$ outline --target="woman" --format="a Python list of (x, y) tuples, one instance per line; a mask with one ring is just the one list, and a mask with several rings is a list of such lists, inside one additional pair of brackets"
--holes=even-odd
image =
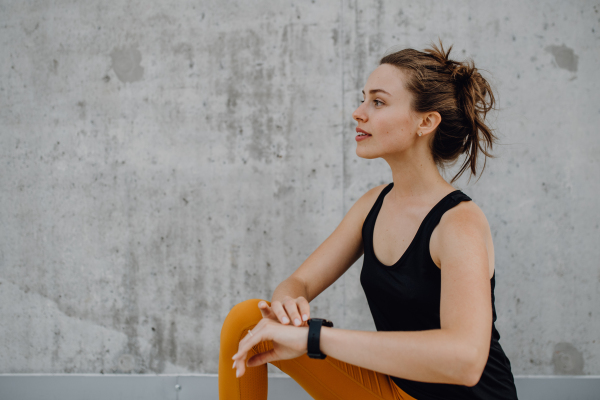
[[(249, 300), (235, 306), (226, 319), (222, 328), (219, 368), (219, 387), (221, 399), (267, 399), (267, 361), (293, 377), (314, 399), (517, 399), (509, 361), (499, 343), (499, 334), (495, 328), (494, 288), (495, 282), (494, 249), (489, 225), (481, 209), (467, 196), (444, 180), (439, 171), (465, 153), (465, 161), (451, 184), (467, 169), (475, 176), (478, 158), (487, 156), (496, 138), (483, 121), (494, 105), (494, 96), (489, 85), (472, 63), (458, 63), (448, 58), (452, 46), (445, 52), (441, 43), (423, 52), (407, 49), (385, 56), (366, 82), (363, 102), (352, 114), (357, 123), (357, 156), (369, 159), (382, 157), (392, 169), (393, 183), (372, 188), (354, 204), (337, 228), (293, 274), (276, 288), (271, 301)], [(309, 303), (344, 273), (364, 253), (361, 280), (378, 332), (333, 329), (327, 321), (311, 318)]]

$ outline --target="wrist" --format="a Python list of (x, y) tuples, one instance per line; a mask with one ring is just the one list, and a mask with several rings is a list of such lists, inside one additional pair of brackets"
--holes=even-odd
[(324, 325), (321, 329), (320, 344), (320, 348), (323, 353), (329, 355), (327, 356), (335, 357), (332, 352), (332, 334), (334, 330), (333, 327), (326, 327)]
[(326, 355), (321, 349), (320, 340), (321, 342), (321, 334), (324, 327), (333, 327), (333, 323), (327, 320), (318, 318), (313, 318), (308, 320), (309, 330), (308, 329), (307, 348), (307, 354), (309, 358), (318, 359), (325, 359)]

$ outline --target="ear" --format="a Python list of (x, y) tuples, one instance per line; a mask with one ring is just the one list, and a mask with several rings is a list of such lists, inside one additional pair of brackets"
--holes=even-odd
[(422, 115), (420, 124), (418, 126), (418, 132), (422, 132), (423, 137), (429, 134), (433, 133), (441, 122), (442, 119), (440, 114), (436, 111), (431, 111), (433, 112), (423, 113)]

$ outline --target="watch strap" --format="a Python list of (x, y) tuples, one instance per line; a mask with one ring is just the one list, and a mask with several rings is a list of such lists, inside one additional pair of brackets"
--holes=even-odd
[(321, 327), (324, 326), (332, 327), (334, 323), (324, 319), (314, 318), (309, 320), (309, 328), (307, 346), (307, 354), (309, 358), (318, 359), (325, 359), (327, 356), (320, 351), (320, 337)]

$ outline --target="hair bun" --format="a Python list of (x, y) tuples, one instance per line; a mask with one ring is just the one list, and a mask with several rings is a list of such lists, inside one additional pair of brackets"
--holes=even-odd
[(473, 77), (477, 70), (474, 66), (471, 65), (467, 62), (463, 63), (455, 63), (451, 69), (451, 79), (462, 86), (468, 83)]
[(473, 62), (470, 58), (463, 62), (460, 62), (450, 59), (449, 55), (453, 47), (452, 45), (445, 52), (440, 40), (440, 47), (438, 50), (437, 46), (433, 45), (433, 49), (426, 49), (425, 51), (444, 68), (449, 72), (452, 81), (461, 86), (468, 84), (475, 74), (478, 74)]

